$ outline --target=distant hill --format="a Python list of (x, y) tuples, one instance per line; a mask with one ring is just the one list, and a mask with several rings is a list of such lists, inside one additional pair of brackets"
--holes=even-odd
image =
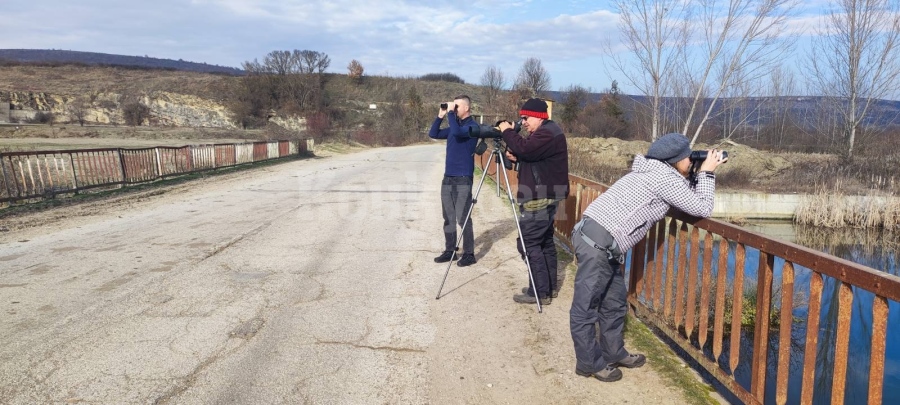
[[(749, 116), (745, 121), (749, 125), (767, 124), (776, 113), (773, 109), (777, 106), (788, 110), (803, 128), (813, 128), (814, 120), (822, 118), (815, 115), (828, 100), (822, 96), (785, 96), (778, 102), (771, 97), (751, 97), (744, 101), (743, 109), (747, 110)], [(887, 127), (900, 125), (900, 101), (879, 99), (874, 101), (872, 106), (863, 125), (870, 125), (878, 127)], [(627, 95), (623, 94), (619, 97), (625, 105), (630, 101), (639, 104), (650, 105), (649, 100), (644, 95)], [(671, 111), (676, 111), (683, 107), (685, 101), (673, 98), (664, 98), (662, 102), (665, 108)], [(566, 97), (565, 92), (549, 91), (547, 97), (561, 103)], [(712, 115), (717, 116), (721, 114), (722, 109), (729, 100), (720, 98), (713, 109)], [(588, 97), (591, 102), (598, 102), (602, 97), (604, 93), (590, 93)], [(710, 100), (706, 99), (700, 110), (708, 109)], [(743, 112), (737, 111), (735, 117), (743, 116)]]
[(178, 60), (156, 58), (144, 56), (131, 56), (89, 52), (61, 50), (15, 49), (0, 49), (0, 61), (4, 60), (16, 62), (39, 63), (76, 63), (90, 65), (103, 65), (133, 67), (155, 69), (164, 69), (208, 73), (215, 73), (235, 75), (243, 75), (245, 71), (237, 68)]

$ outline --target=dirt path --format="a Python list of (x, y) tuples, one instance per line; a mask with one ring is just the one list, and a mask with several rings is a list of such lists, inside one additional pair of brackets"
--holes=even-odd
[(569, 274), (559, 297), (539, 315), (533, 306), (515, 304), (510, 297), (528, 281), (514, 245), (515, 227), (508, 204), (485, 188), (474, 213), (477, 264), (467, 268), (452, 267), (440, 300), (434, 300), (446, 267), (431, 260), (441, 249), (439, 188), (444, 148), (433, 145), (364, 151), (267, 167), (97, 202), (0, 219), (0, 281), (0, 403), (71, 402), (138, 403), (597, 403), (679, 404), (692, 402), (660, 379), (651, 366), (626, 371), (623, 381), (607, 384), (574, 375), (568, 317), (572, 280)]

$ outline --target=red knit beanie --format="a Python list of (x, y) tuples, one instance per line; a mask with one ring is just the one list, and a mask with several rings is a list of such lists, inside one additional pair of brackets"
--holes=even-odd
[(547, 112), (548, 107), (546, 102), (540, 99), (533, 98), (526, 101), (519, 113), (521, 117), (522, 116), (527, 116), (539, 118), (544, 119), (549, 119), (549, 116)]

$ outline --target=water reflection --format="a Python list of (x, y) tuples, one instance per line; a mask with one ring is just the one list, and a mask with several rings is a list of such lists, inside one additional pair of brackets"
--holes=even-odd
[[(792, 242), (821, 251), (891, 274), (898, 275), (897, 257), (900, 252), (900, 236), (893, 233), (857, 229), (836, 231), (813, 227), (788, 225), (793, 231)], [(872, 330), (872, 311), (874, 294), (858, 288), (852, 288), (853, 293), (845, 393), (845, 404), (864, 404), (868, 402), (868, 384)], [(839, 282), (831, 277), (824, 276), (817, 347), (814, 403), (830, 403), (834, 373), (835, 345), (837, 339)], [(811, 270), (795, 264), (794, 303), (792, 311), (795, 321), (791, 327), (790, 363), (788, 381), (788, 403), (800, 403), (810, 285)], [(900, 403), (900, 346), (888, 343), (886, 347), (883, 392), (883, 404)], [(734, 373), (735, 379), (748, 389), (750, 385), (753, 330), (741, 333), (741, 363)], [(769, 333), (769, 348), (765, 403), (774, 403), (778, 342), (777, 329)], [(900, 342), (900, 303), (889, 301), (889, 306), (886, 342)], [(758, 266), (758, 250), (747, 248), (745, 267), (747, 280), (755, 280)], [(785, 239), (784, 224), (763, 224), (754, 231), (780, 239)], [(784, 259), (775, 258), (773, 286), (780, 286)], [(776, 299), (773, 305), (780, 309), (780, 302)]]

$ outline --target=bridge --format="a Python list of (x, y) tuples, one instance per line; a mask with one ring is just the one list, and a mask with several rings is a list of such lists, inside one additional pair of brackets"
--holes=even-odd
[[(739, 400), (748, 404), (777, 403), (845, 403), (848, 371), (867, 381), (866, 392), (854, 392), (852, 400), (872, 404), (883, 403), (886, 350), (897, 350), (896, 330), (888, 340), (888, 310), (900, 311), (900, 277), (795, 244), (777, 240), (723, 221), (697, 218), (672, 210), (627, 255), (626, 272), (630, 310), (633, 315), (656, 328), (675, 347)], [(571, 232), (589, 204), (606, 190), (609, 186), (569, 174), (570, 195), (559, 207), (554, 227), (557, 238), (572, 249)], [(870, 340), (865, 342), (850, 342), (850, 328), (861, 319), (871, 319)], [(821, 328), (822, 308), (828, 303), (836, 319), (836, 330)], [(803, 299), (805, 317), (795, 315), (795, 300)], [(497, 181), (497, 165), (491, 164), (487, 169), (489, 175), (505, 188), (504, 181)], [(475, 156), (476, 164), (484, 170), (490, 156)], [(515, 194), (516, 171), (506, 170)], [(824, 380), (820, 374), (824, 368), (834, 379)], [(735, 378), (743, 367), (750, 378)], [(892, 404), (900, 393), (890, 391)], [(833, 300), (823, 300), (823, 294), (833, 294)], [(856, 356), (850, 361), (851, 348)], [(798, 340), (803, 347), (794, 348)], [(789, 389), (794, 391), (789, 402)]]
[[(413, 226), (434, 216), (421, 214), (436, 203), (419, 197), (441, 156), (433, 146), (404, 149), (402, 154), (374, 151), (335, 164), (313, 162), (245, 181), (234, 195), (209, 194), (168, 206), (166, 209), (122, 214), (123, 218), (31, 241), (0, 245), (1, 294), (14, 304), (1, 321), (6, 344), (0, 352), (0, 399), (68, 398), (65, 392), (47, 396), (48, 390), (71, 385), (72, 393), (101, 392), (95, 399), (125, 398), (129, 393), (164, 403), (174, 398), (202, 398), (207, 388), (236, 398), (278, 400), (292, 397), (290, 387), (278, 381), (309, 381), (303, 398), (477, 400), (460, 387), (476, 392), (479, 397), (498, 401), (521, 398), (522, 392), (490, 393), (471, 380), (485, 381), (509, 365), (488, 361), (491, 375), (431, 388), (428, 394), (415, 389), (425, 374), (410, 371), (418, 363), (430, 364), (431, 375), (458, 379), (467, 362), (455, 359), (462, 351), (490, 355), (490, 348), (473, 348), (456, 342), (486, 333), (484, 321), (468, 316), (467, 303), (494, 305), (508, 297), (487, 291), (503, 291), (505, 278), (480, 291), (457, 283), (441, 307), (423, 308), (412, 295), (431, 296), (435, 274), (424, 274), (409, 264), (431, 260), (418, 244), (400, 243), (407, 239), (418, 241), (433, 233)], [(797, 245), (770, 238), (722, 221), (694, 218), (672, 211), (627, 255), (630, 311), (655, 329), (692, 364), (743, 403), (891, 403), (897, 392), (886, 392), (884, 380), (896, 374), (885, 354), (898, 351), (896, 329), (889, 328), (889, 314), (897, 318), (900, 278)], [(0, 200), (8, 202), (47, 198), (48, 192), (81, 192), (92, 188), (121, 187), (176, 175), (296, 154), (301, 146), (276, 143), (206, 146), (195, 148), (0, 153), (4, 183), (0, 186)], [(354, 390), (343, 395), (327, 392), (328, 382), (346, 381), (356, 375), (351, 368), (329, 367), (328, 377), (316, 377), (314, 370), (291, 370), (289, 379), (253, 367), (277, 367), (279, 358), (261, 360), (255, 351), (286, 350), (291, 353), (341, 359), (342, 353), (375, 354), (377, 370), (402, 372), (393, 393), (354, 382)], [(338, 249), (337, 256), (295, 257), (284, 250), (298, 244), (320, 250), (347, 241), (347, 228), (327, 226), (328, 220), (372, 218), (371, 212), (385, 217), (378, 220), (384, 229), (395, 229), (398, 221), (405, 225), (393, 234), (369, 234), (377, 229), (359, 229), (352, 240), (369, 240), (375, 243)], [(572, 193), (559, 210), (555, 233), (564, 245), (584, 209), (606, 186), (570, 175)], [(349, 287), (341, 281), (366, 274), (372, 289), (350, 287), (370, 307), (365, 322), (334, 314), (348, 325), (334, 324), (317, 312), (329, 308), (361, 310), (332, 293)], [(448, 348), (397, 330), (384, 334), (384, 325), (405, 325), (410, 320), (436, 327), (423, 313), (438, 312), (439, 324), (452, 324), (457, 329), (443, 334)], [(557, 304), (536, 328), (512, 333), (557, 337), (563, 312)], [(556, 362), (568, 352), (565, 338), (538, 358), (541, 371), (567, 367)], [(253, 381), (289, 389), (283, 396), (242, 391), (232, 381)], [(480, 217), (479, 222), (493, 227), (478, 233), (481, 249), (500, 249), (486, 239), (506, 234), (510, 230)], [(315, 226), (328, 242), (300, 237), (293, 226)], [(373, 182), (370, 165), (402, 177), (395, 181)], [(554, 397), (577, 402), (598, 396), (590, 389)], [(851, 328), (867, 320), (867, 340), (851, 342)], [(288, 339), (291, 319), (302, 318), (309, 330)], [(389, 263), (386, 275), (360, 271), (371, 270), (371, 262)], [(606, 398), (630, 398), (619, 389), (603, 388)], [(25, 297), (33, 321), (18, 321)], [(508, 266), (479, 257), (480, 265), (497, 270)], [(313, 283), (315, 291), (295, 292), (285, 287)], [(525, 315), (502, 305), (503, 315), (515, 320)], [(865, 381), (865, 389), (848, 389), (850, 379)], [(176, 328), (162, 332), (160, 320), (171, 319)], [(469, 275), (466, 282), (488, 282), (483, 274)], [(528, 382), (545, 382), (553, 373), (540, 373)], [(834, 318), (835, 328), (824, 328), (823, 317)], [(490, 256), (513, 257), (515, 252), (493, 253)], [(224, 286), (209, 282), (225, 275)], [(329, 198), (333, 195), (353, 196), (350, 200)], [(112, 361), (123, 356), (138, 363)], [(192, 346), (194, 360), (183, 357)], [(288, 266), (297, 272), (275, 270)]]

